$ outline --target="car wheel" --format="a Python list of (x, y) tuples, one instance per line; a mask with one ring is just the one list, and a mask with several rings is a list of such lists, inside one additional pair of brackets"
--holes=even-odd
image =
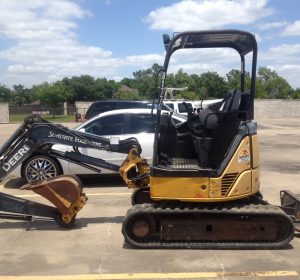
[(30, 158), (23, 164), (21, 173), (22, 177), (30, 183), (37, 182), (52, 178), (62, 174), (62, 169), (57, 160), (54, 159), (46, 155), (37, 155)]

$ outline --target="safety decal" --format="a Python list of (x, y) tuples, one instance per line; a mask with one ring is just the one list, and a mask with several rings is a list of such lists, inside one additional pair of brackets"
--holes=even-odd
[(240, 163), (249, 162), (250, 160), (250, 153), (248, 149), (242, 149), (239, 154), (238, 157), (238, 163)]

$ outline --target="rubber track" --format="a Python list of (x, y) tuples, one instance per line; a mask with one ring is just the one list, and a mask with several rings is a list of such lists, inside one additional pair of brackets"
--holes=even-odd
[[(249, 204), (241, 203), (242, 202), (234, 203), (212, 204), (206, 205), (197, 205), (189, 203), (165, 203), (143, 204), (138, 204), (129, 209), (123, 223), (122, 232), (127, 243), (136, 248), (170, 248), (178, 249), (182, 248), (199, 249), (279, 249), (287, 246), (294, 236), (294, 227), (291, 219), (279, 208), (270, 204), (260, 199), (259, 202)], [(176, 215), (187, 214), (234, 215), (240, 216), (243, 215), (265, 215), (269, 217), (274, 216), (279, 216), (283, 218), (285, 223), (281, 227), (286, 230), (284, 237), (279, 240), (269, 241), (247, 241), (243, 242), (229, 241), (224, 242), (214, 241), (190, 242), (186, 241), (178, 242), (155, 240), (145, 241), (135, 241), (126, 233), (129, 221), (135, 216), (141, 214), (147, 214), (153, 217), (161, 216), (167, 214)]]

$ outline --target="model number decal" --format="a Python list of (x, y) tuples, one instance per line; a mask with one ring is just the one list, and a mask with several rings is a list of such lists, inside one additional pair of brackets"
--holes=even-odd
[(239, 154), (238, 157), (238, 163), (250, 162), (250, 153), (248, 149), (242, 149)]

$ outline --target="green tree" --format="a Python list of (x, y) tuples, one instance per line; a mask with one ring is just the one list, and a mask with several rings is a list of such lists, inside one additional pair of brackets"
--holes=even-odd
[(268, 98), (283, 98), (281, 99), (291, 98), (293, 92), (291, 87), (287, 81), (283, 78), (278, 75), (275, 71), (270, 69), (266, 67), (260, 67), (258, 70), (258, 79), (261, 83), (263, 88), (267, 93)]
[(110, 99), (113, 98), (113, 94), (116, 92), (117, 92), (120, 87), (120, 85), (113, 80), (108, 80), (105, 78), (99, 78), (95, 80), (95, 84), (94, 89), (95, 90), (94, 97), (93, 101), (94, 100)]
[(0, 101), (3, 102), (8, 102), (9, 104), (11, 97), (11, 90), (7, 87), (4, 85), (0, 84)]
[(228, 86), (229, 89), (240, 89), (241, 87), (241, 71), (236, 69), (231, 69), (226, 75)]
[(11, 104), (13, 105), (22, 106), (22, 105), (30, 103), (32, 101), (31, 99), (30, 90), (24, 87), (24, 86), (20, 84), (18, 85), (14, 85), (11, 94)]
[(200, 81), (202, 94), (206, 94), (206, 98), (221, 98), (225, 96), (228, 90), (228, 87), (226, 82), (224, 78), (219, 75), (215, 72), (208, 72), (201, 74), (200, 79)]
[(153, 64), (152, 67), (145, 70), (140, 70), (133, 73), (134, 78), (136, 81), (136, 85), (139, 92), (143, 97), (147, 99), (151, 99), (153, 95), (153, 93), (157, 91), (156, 86), (156, 79), (158, 74), (161, 67), (157, 64)]
[(73, 103), (76, 101), (89, 101), (96, 100), (95, 80), (92, 76), (86, 75), (81, 75), (80, 77), (74, 76), (70, 78), (65, 77), (62, 81), (58, 82), (64, 87), (65, 91), (65, 95), (67, 98), (69, 103)]
[(64, 101), (64, 87), (59, 83), (54, 83), (50, 84), (46, 82), (45, 83), (41, 85), (37, 88), (36, 95), (41, 102), (43, 104), (47, 106), (51, 107), (53, 118), (55, 115), (55, 108), (59, 105)]
[(138, 90), (134, 89), (131, 88), (125, 85), (123, 85), (113, 94), (112, 98), (114, 99), (125, 100), (140, 100), (140, 96)]
[(292, 96), (293, 99), (300, 99), (300, 88), (297, 88), (297, 89), (293, 91)]
[(199, 98), (195, 92), (193, 91), (181, 91), (183, 92), (179, 92), (176, 97), (181, 99), (192, 100), (197, 100)]
[(188, 86), (190, 82), (190, 76), (185, 72), (183, 72), (183, 69), (179, 69), (175, 75), (174, 77), (175, 79), (175, 87), (179, 87), (179, 88)]

